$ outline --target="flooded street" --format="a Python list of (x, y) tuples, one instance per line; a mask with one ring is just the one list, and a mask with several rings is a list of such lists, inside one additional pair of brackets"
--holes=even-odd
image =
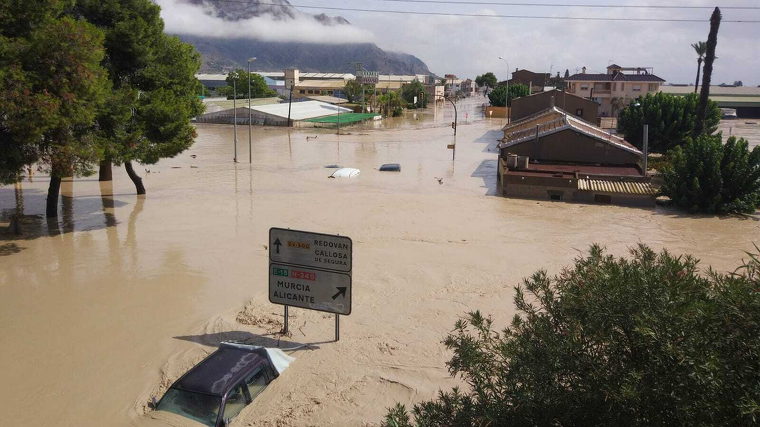
[[(175, 425), (177, 420), (157, 420), (145, 412), (146, 403), (224, 339), (241, 339), (262, 345), (288, 347), (308, 343), (315, 345), (291, 353), (297, 360), (233, 421), (232, 426), (379, 425), (386, 409), (397, 401), (409, 405), (456, 384), (444, 367), (449, 355), (440, 343), (460, 315), (477, 308), (491, 315), (503, 326), (513, 317), (513, 288), (524, 277), (543, 267), (553, 275), (596, 241), (618, 256), (639, 242), (678, 253), (690, 253), (719, 270), (731, 270), (760, 237), (760, 218), (692, 216), (659, 207), (655, 210), (496, 198), (496, 146), (501, 121), (476, 117), (481, 98), (460, 109), (455, 161), (446, 146), (454, 142), (450, 108), (420, 111), (418, 118), (395, 119), (386, 131), (373, 129), (374, 124), (348, 128), (345, 136), (326, 129), (253, 128), (253, 164), (248, 164), (247, 128), (238, 128), (238, 163), (233, 163), (232, 126), (200, 124), (195, 146), (178, 157), (138, 169), (149, 194), (138, 197), (123, 168), (114, 168), (114, 183), (102, 185), (93, 177), (63, 181), (60, 222), (51, 226), (43, 219), (48, 177), (38, 174), (18, 186), (0, 187), (2, 222), (23, 202), (26, 234), (21, 240), (5, 234), (0, 241), (0, 385), (0, 425), (65, 426)], [(341, 340), (333, 343), (333, 316), (291, 308), (290, 338), (275, 334), (282, 328), (282, 307), (267, 302), (268, 228), (283, 227), (344, 235), (353, 238), (353, 313), (341, 319)], [(328, 179), (330, 163), (362, 170), (357, 178)], [(401, 174), (376, 171), (383, 163), (400, 163)]]

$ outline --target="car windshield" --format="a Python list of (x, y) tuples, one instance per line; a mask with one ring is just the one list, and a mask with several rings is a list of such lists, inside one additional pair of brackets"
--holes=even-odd
[(215, 427), (218, 416), (221, 403), (221, 397), (171, 388), (167, 392), (159, 404), (157, 409), (173, 413), (190, 418), (211, 427)]

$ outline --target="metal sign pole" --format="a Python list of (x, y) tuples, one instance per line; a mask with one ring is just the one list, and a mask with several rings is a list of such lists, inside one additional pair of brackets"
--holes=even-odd
[(337, 312), (335, 315), (335, 340), (336, 342), (339, 341), (340, 337), (339, 314), (338, 316)]
[(288, 308), (289, 308), (286, 304), (284, 307), (284, 324), (283, 333), (286, 334), (289, 332), (288, 325), (289, 315)]

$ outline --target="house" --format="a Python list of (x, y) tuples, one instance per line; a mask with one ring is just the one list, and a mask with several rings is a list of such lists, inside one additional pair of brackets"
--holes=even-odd
[(626, 141), (552, 105), (551, 107), (511, 123), (503, 128), (504, 138), (499, 145), (498, 180), (501, 185), (502, 195), (508, 197), (588, 203), (598, 203), (653, 207), (657, 192), (650, 180), (642, 171), (643, 153)]
[(312, 119), (354, 112), (353, 110), (328, 103), (313, 100), (299, 102), (258, 105), (252, 105), (250, 109), (245, 105), (236, 108), (203, 114), (195, 119), (197, 123), (233, 124), (236, 119), (238, 124), (248, 124), (250, 115), (252, 125), (273, 126), (288, 126), (288, 117), (292, 125), (298, 127), (305, 121)]
[(446, 74), (444, 78), (445, 80), (445, 96), (453, 96), (457, 94), (461, 89), (462, 80), (457, 77), (456, 75), (452, 74)]
[(293, 98), (304, 98), (317, 95), (340, 97), (344, 97), (346, 81), (342, 79), (338, 79), (336, 80), (303, 80), (295, 84), (293, 92)]
[(591, 123), (596, 123), (598, 115), (598, 104), (590, 99), (584, 98), (559, 90), (551, 90), (512, 100), (512, 110), (511, 119), (515, 121), (547, 109), (554, 105), (566, 112)]
[(518, 68), (512, 73), (512, 77), (509, 81), (509, 85), (522, 84), (529, 87), (531, 94), (542, 92), (547, 83), (550, 78), (550, 73), (536, 73), (525, 69), (521, 70)]
[(647, 94), (658, 92), (665, 80), (653, 74), (651, 67), (623, 67), (613, 64), (607, 67), (607, 74), (586, 74), (586, 67), (582, 68), (582, 73), (573, 75), (566, 79), (567, 89), (569, 93), (596, 101), (600, 105), (599, 110), (600, 116), (605, 117), (611, 116), (616, 117), (621, 110), (629, 104), (631, 100)]
[(466, 79), (461, 83), (461, 87), (462, 95), (466, 97), (469, 97), (476, 93), (477, 90), (477, 86), (474, 81), (470, 79)]

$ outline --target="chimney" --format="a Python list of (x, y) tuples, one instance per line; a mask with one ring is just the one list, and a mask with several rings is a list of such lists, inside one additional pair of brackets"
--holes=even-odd
[(586, 66), (582, 67), (582, 74), (586, 74), (586, 67), (584, 67)]
[(553, 96), (551, 96), (550, 101), (550, 108), (554, 108), (555, 106), (555, 97)]

